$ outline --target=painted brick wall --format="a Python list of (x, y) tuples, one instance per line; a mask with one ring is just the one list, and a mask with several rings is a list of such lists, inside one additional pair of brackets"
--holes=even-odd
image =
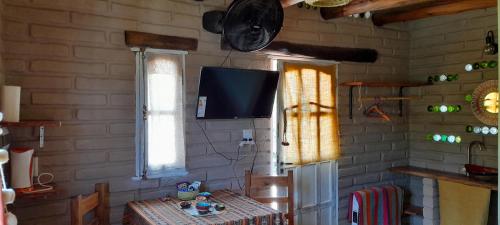
[[(496, 60), (496, 56), (483, 55), (484, 40), (487, 30), (493, 30), (496, 34), (497, 27), (495, 7), (487, 10), (479, 10), (463, 13), (457, 15), (431, 18), (410, 23), (411, 32), (410, 71), (410, 76), (412, 80), (425, 82), (428, 76), (445, 73), (459, 73), (459, 81), (440, 83), (436, 85), (419, 88), (413, 88), (413, 93), (420, 93), (424, 98), (419, 101), (412, 101), (410, 114), (411, 144), (411, 164), (413, 165), (455, 172), (459, 172), (466, 161), (466, 150), (468, 143), (474, 140), (483, 141), (487, 146), (487, 152), (475, 152), (474, 163), (493, 167), (497, 167), (497, 136), (484, 136), (465, 133), (465, 125), (482, 125), (482, 123), (473, 116), (470, 106), (464, 99), (465, 95), (471, 94), (478, 84), (487, 80), (497, 79), (497, 69), (487, 69), (474, 72), (465, 72), (464, 68), (465, 64), (485, 60)], [(425, 133), (442, 132), (461, 135), (463, 139), (462, 145), (438, 144), (424, 141)], [(426, 107), (435, 104), (458, 104), (464, 106), (462, 112), (445, 114), (428, 113)]]
[[(201, 27), (201, 14), (208, 10), (225, 8), (230, 1), (212, 0), (203, 2), (163, 0), (4, 0), (3, 24), (4, 60), (6, 71), (6, 84), (22, 85), (22, 119), (48, 119), (63, 120), (64, 127), (47, 130), (46, 148), (36, 150), (40, 157), (41, 171), (54, 173), (61, 192), (56, 198), (34, 201), (16, 201), (15, 212), (23, 224), (69, 224), (69, 196), (91, 192), (95, 182), (109, 181), (111, 185), (111, 217), (114, 224), (120, 223), (125, 203), (130, 200), (152, 198), (173, 192), (176, 181), (197, 179), (207, 182), (210, 189), (227, 188), (237, 189), (237, 182), (251, 163), (243, 161), (237, 168), (235, 176), (227, 162), (215, 154), (203, 140), (201, 133), (192, 117), (187, 117), (187, 162), (190, 172), (189, 177), (172, 177), (139, 182), (130, 180), (134, 173), (134, 57), (124, 44), (123, 30), (132, 30), (199, 38), (199, 50), (187, 55), (187, 100), (186, 115), (194, 115), (194, 106), (199, 70), (202, 65), (219, 66), (228, 52), (219, 50), (219, 36), (203, 31)], [(321, 21), (318, 11), (292, 8), (285, 10), (286, 20), (278, 39), (296, 42), (338, 46), (376, 48), (379, 52), (380, 58), (375, 64), (343, 63), (339, 66), (339, 82), (358, 80), (385, 81), (407, 80), (410, 43), (407, 26), (399, 24), (377, 29), (367, 20), (345, 18), (331, 21)], [(348, 118), (347, 88), (341, 87), (339, 91), (339, 101), (343, 156), (340, 160), (340, 224), (346, 224), (347, 197), (350, 192), (364, 187), (392, 182), (406, 183), (408, 179), (386, 172), (387, 167), (408, 164), (407, 117), (398, 118), (396, 104), (384, 104), (384, 109), (394, 115), (392, 124), (363, 116), (356, 103), (353, 120)], [(243, 128), (252, 128), (252, 120), (233, 121), (202, 121), (201, 125), (208, 130), (212, 141), (222, 152), (234, 152)], [(270, 63), (266, 55), (233, 52), (225, 66), (245, 68), (269, 68)], [(258, 164), (261, 171), (266, 172), (269, 159), (269, 120), (255, 120), (257, 136), (261, 152)], [(36, 131), (32, 129), (14, 129), (15, 142), (20, 145), (37, 146)], [(355, 89), (365, 96), (389, 95), (397, 94), (396, 88)]]
[[(482, 54), (486, 32), (490, 29), (497, 33), (497, 18), (496, 7), (484, 10), (478, 10), (447, 16), (434, 17), (420, 20), (409, 23), (411, 40), (410, 59), (410, 79), (414, 81), (426, 82), (427, 76), (445, 73), (459, 73), (459, 81), (442, 83), (435, 85), (411, 89), (410, 94), (422, 96), (422, 100), (412, 101), (410, 105), (409, 137), (410, 147), (410, 165), (452, 172), (462, 172), (463, 165), (467, 162), (467, 147), (470, 142), (476, 140), (484, 142), (487, 147), (486, 151), (473, 151), (473, 163), (497, 168), (497, 137), (466, 134), (465, 129), (466, 125), (482, 125), (482, 123), (473, 116), (470, 105), (464, 101), (465, 95), (471, 94), (477, 85), (486, 80), (498, 79), (497, 69), (488, 69), (475, 72), (465, 72), (464, 68), (465, 64), (485, 60), (496, 60), (497, 56), (490, 56)], [(413, 193), (412, 201), (414, 205), (424, 206), (431, 210), (437, 202), (437, 198), (424, 198), (427, 193), (422, 193), (422, 179), (412, 178), (410, 187)], [(425, 140), (425, 135), (430, 133), (440, 133), (461, 135), (463, 142), (458, 144), (433, 143)], [(456, 104), (464, 106), (462, 112), (443, 114), (426, 112), (427, 106), (437, 104)], [(412, 218), (413, 224), (439, 224), (439, 218), (429, 216), (424, 220), (416, 217)], [(427, 215), (433, 215), (431, 211)]]

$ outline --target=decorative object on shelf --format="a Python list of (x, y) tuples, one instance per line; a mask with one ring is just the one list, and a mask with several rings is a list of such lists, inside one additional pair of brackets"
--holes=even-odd
[(454, 144), (452, 143), (461, 143), (462, 140), (460, 136), (451, 135), (439, 134), (429, 134), (426, 136), (426, 140), (437, 142), (442, 142)]
[(430, 105), (427, 107), (427, 111), (430, 112), (439, 112), (444, 113), (449, 112), (447, 113), (456, 112), (460, 112), (462, 108), (460, 105)]
[(495, 55), (498, 51), (498, 45), (495, 41), (495, 39), (493, 31), (489, 30), (491, 31), (488, 31), (485, 40), (486, 43), (483, 52), (487, 55)]
[(19, 122), (20, 103), (21, 93), (21, 87), (17, 86), (3, 86), (2, 88), (0, 104), (0, 111), (2, 111), (4, 115), (3, 116), (3, 121), (10, 122)]
[(320, 7), (337, 7), (349, 4), (352, 0), (305, 0), (305, 4), (306, 3), (313, 6)]
[(476, 118), (486, 125), (494, 126), (498, 126), (498, 103), (499, 97), (498, 84), (498, 80), (490, 80), (484, 82), (477, 86), (472, 95), (472, 99), (471, 104), (472, 112)]
[(498, 64), (497, 61), (493, 60), (489, 60), (491, 61), (486, 61), (476, 62), (472, 64), (467, 64), (465, 67), (465, 71), (469, 72), (475, 70), (490, 68), (496, 68)]
[(440, 74), (442, 75), (438, 75), (430, 76), (428, 77), (428, 81), (431, 85), (434, 82), (443, 82), (447, 81), (449, 82), (453, 81), (458, 80), (458, 74)]
[(497, 127), (477, 126), (468, 125), (467, 127), (466, 125), (466, 132), (470, 133), (488, 135), (488, 134), (493, 135), (497, 135), (498, 133), (498, 129)]
[(11, 155), (11, 183), (13, 188), (18, 192), (28, 192), (32, 190), (33, 186), (33, 157), (34, 149), (27, 147), (15, 147), (10, 149)]

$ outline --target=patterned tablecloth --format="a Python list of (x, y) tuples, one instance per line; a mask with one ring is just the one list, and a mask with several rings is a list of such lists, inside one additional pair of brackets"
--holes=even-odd
[(129, 202), (125, 211), (124, 220), (124, 224), (135, 225), (182, 225), (186, 224), (207, 225), (265, 225), (282, 224), (282, 220), (283, 214), (267, 206), (239, 194), (224, 190), (225, 191), (217, 191), (213, 193), (213, 201), (222, 203), (226, 206), (226, 210), (222, 214), (199, 217), (195, 217), (184, 211), (178, 206), (179, 199), (165, 201), (159, 200), (150, 200)]

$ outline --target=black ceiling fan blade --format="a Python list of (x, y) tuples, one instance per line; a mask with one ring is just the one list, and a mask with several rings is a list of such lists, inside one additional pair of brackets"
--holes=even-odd
[(225, 11), (213, 10), (214, 11), (209, 11), (204, 13), (202, 18), (203, 28), (211, 33), (222, 34), (223, 28), (223, 22), (225, 14)]

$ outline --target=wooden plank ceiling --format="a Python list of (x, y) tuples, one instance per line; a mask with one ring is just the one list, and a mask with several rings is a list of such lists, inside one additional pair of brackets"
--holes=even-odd
[[(372, 19), (375, 25), (381, 26), (390, 23), (409, 21), (434, 16), (454, 14), (466, 11), (494, 7), (497, 5), (497, 0), (354, 0), (346, 6), (327, 8), (321, 8), (320, 12), (323, 19), (328, 20), (371, 11), (373, 14)], [(282, 3), (286, 1), (289, 4), (297, 1), (289, 0), (282, 0)]]

